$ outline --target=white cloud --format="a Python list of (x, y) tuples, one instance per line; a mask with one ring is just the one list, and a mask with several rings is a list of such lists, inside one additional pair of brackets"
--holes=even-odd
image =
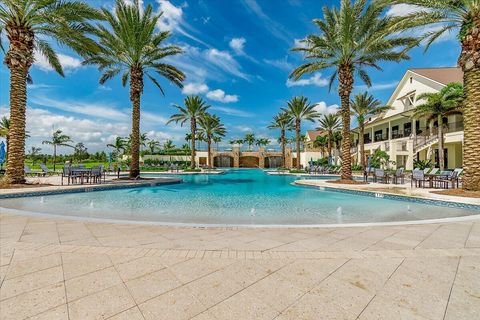
[(392, 5), (389, 9), (386, 14), (388, 16), (406, 16), (408, 15), (426, 10), (425, 8), (419, 6), (407, 4), (398, 4), (396, 5)]
[(305, 39), (294, 39), (294, 47), (297, 48), (305, 48), (306, 46), (306, 44), (302, 42)]
[(302, 79), (295, 81), (288, 79), (286, 83), (287, 88), (288, 87), (299, 86), (305, 86), (312, 85), (316, 86), (321, 87), (327, 86), (329, 82), (328, 79), (322, 78), (320, 73), (318, 73), (318, 72), (313, 74), (310, 78)]
[(230, 48), (232, 48), (236, 54), (240, 55), (244, 54), (244, 48), (246, 41), (246, 39), (242, 37), (238, 38), (232, 38), (229, 43)]
[(33, 104), (45, 107), (53, 108), (68, 112), (76, 113), (98, 118), (101, 118), (113, 120), (123, 120), (128, 119), (129, 115), (125, 113), (120, 111), (116, 106), (111, 105), (107, 103), (97, 102), (87, 102), (76, 100), (61, 100), (50, 98), (43, 96), (33, 96), (30, 100)]
[(183, 8), (189, 7), (186, 1), (183, 5), (177, 6), (173, 5), (169, 0), (157, 0), (159, 6), (158, 11), (163, 13), (159, 20), (157, 22), (157, 28), (162, 31), (174, 31), (178, 32), (183, 35), (208, 47), (209, 45), (204, 42), (187, 31), (198, 32), (190, 24), (183, 19)]
[[(76, 69), (82, 67), (81, 60), (71, 56), (63, 54), (57, 54), (58, 59), (64, 70), (65, 71)], [(35, 66), (44, 71), (53, 71), (53, 69), (48, 62), (44, 55), (37, 51), (35, 51), (34, 54), (35, 63), (34, 64)]]
[(252, 117), (255, 116), (251, 113), (233, 108), (218, 106), (212, 106), (210, 109), (227, 115), (241, 117)]
[(321, 114), (327, 115), (330, 114), (334, 114), (338, 112), (340, 108), (338, 105), (334, 104), (329, 106), (323, 101), (315, 104), (315, 110)]
[(356, 86), (357, 91), (358, 90), (367, 91), (379, 91), (394, 88), (398, 85), (398, 82), (396, 81), (392, 82), (384, 83), (373, 83), (371, 87), (366, 86), (368, 85), (364, 85)]
[(213, 48), (214, 49), (207, 49), (204, 53), (205, 58), (212, 64), (221, 69), (231, 74), (244, 79), (249, 80), (248, 76), (240, 70), (240, 66), (236, 60), (230, 55), (230, 53)]
[(225, 92), (224, 91), (220, 89), (215, 89), (217, 90), (209, 91), (207, 94), (207, 98), (211, 99), (212, 100), (221, 102), (225, 103), (236, 102), (238, 101), (238, 96), (236, 95), (231, 95), (225, 94)]
[(242, 132), (252, 132), (254, 131), (253, 128), (249, 127), (250, 126), (240, 125), (236, 125), (238, 126), (234, 126), (234, 130), (235, 129)]
[(288, 57), (286, 56), (285, 58), (281, 59), (272, 59), (274, 60), (267, 59), (263, 59), (263, 62), (267, 64), (271, 65), (279, 69), (286, 70), (284, 71), (289, 71), (293, 70), (294, 67), (292, 63), (288, 62)]
[(192, 82), (185, 85), (182, 90), (182, 93), (187, 95), (198, 94), (203, 94), (207, 92), (208, 92), (209, 88), (208, 87), (205, 83), (196, 83)]

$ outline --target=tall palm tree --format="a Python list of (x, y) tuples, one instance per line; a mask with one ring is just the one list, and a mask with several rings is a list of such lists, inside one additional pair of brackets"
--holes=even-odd
[(186, 141), (189, 145), (191, 147), (190, 141), (192, 140), (192, 136), (191, 133), (186, 133), (185, 135), (185, 139)]
[(251, 151), (252, 149), (252, 145), (255, 143), (256, 139), (255, 134), (253, 133), (247, 133), (242, 141), (248, 145), (248, 150)]
[(281, 145), (282, 159), (282, 166), (285, 167), (286, 163), (286, 145), (287, 141), (285, 136), (287, 130), (292, 130), (293, 128), (292, 118), (285, 112), (281, 112), (273, 117), (273, 121), (271, 123), (268, 127), (270, 129), (280, 129), (280, 139), (279, 141)]
[(463, 86), (457, 83), (450, 83), (438, 92), (434, 93), (425, 93), (421, 94), (417, 97), (417, 101), (424, 100), (422, 104), (416, 106), (414, 110), (414, 118), (427, 118), (427, 122), (437, 121), (438, 125), (438, 157), (440, 170), (444, 170), (445, 161), (444, 156), (444, 143), (443, 118), (448, 116), (448, 115), (461, 113), (463, 104), (464, 97)]
[(34, 166), (38, 156), (39, 156), (41, 149), (41, 148), (36, 147), (32, 146), (28, 153), (28, 155), (32, 162), (32, 166)]
[(117, 136), (113, 144), (107, 144), (107, 147), (110, 147), (115, 150), (114, 151), (117, 156), (117, 157), (121, 155), (121, 153), (125, 152), (126, 148), (127, 148), (125, 138), (124, 138)]
[(200, 117), (198, 122), (199, 126), (199, 133), (203, 133), (206, 139), (207, 144), (208, 164), (209, 166), (213, 166), (211, 150), (211, 146), (212, 142), (215, 137), (224, 137), (226, 134), (226, 130), (219, 117), (215, 115), (213, 115), (206, 113)]
[(325, 153), (325, 150), (327, 147), (329, 143), (329, 139), (328, 136), (317, 136), (317, 137), (313, 143), (315, 147), (319, 147), (322, 155), (323, 157)]
[(391, 108), (387, 106), (382, 106), (381, 102), (373, 97), (373, 95), (369, 95), (366, 91), (362, 94), (357, 94), (351, 101), (351, 113), (356, 119), (358, 123), (359, 129), (359, 136), (360, 160), (360, 164), (363, 170), (366, 166), (365, 159), (364, 136), (365, 126), (365, 122), (369, 117), (377, 115)]
[[(10, 155), (7, 161), (6, 173), (7, 183), (25, 183), (24, 170), (25, 148), (25, 135), (27, 92), (27, 82), (31, 82), (30, 69), (35, 60), (34, 51), (38, 52), (45, 57), (49, 65), (60, 75), (64, 76), (63, 69), (54, 50), (47, 40), (54, 40), (58, 43), (71, 48), (81, 55), (96, 49), (95, 43), (84, 35), (90, 28), (86, 20), (100, 17), (98, 12), (85, 3), (79, 1), (43, 0), (1, 0), (0, 5), (0, 35), (4, 29), (10, 44), (4, 58), (4, 62), (10, 70), (10, 118), (9, 149)], [(0, 38), (0, 48), (3, 48)]]
[(328, 69), (333, 71), (330, 77), (330, 90), (337, 77), (339, 82), (338, 93), (341, 100), (342, 132), (343, 136), (342, 145), (342, 168), (341, 179), (352, 180), (351, 159), (350, 149), (351, 145), (350, 134), (350, 96), (354, 85), (355, 75), (371, 87), (371, 80), (365, 68), (370, 67), (381, 70), (379, 63), (385, 61), (393, 61), (398, 62), (409, 58), (408, 51), (419, 43), (419, 39), (413, 37), (399, 35), (401, 31), (406, 30), (413, 22), (403, 18), (385, 15), (385, 3), (370, 2), (365, 0), (341, 0), (340, 8), (334, 7), (323, 7), (323, 19), (315, 19), (314, 24), (319, 28), (320, 34), (307, 36), (302, 42), (302, 47), (293, 48), (293, 51), (303, 52), (308, 62), (298, 67), (290, 74), (290, 78), (297, 80), (303, 75)]
[(69, 143), (69, 142), (73, 142), (69, 136), (62, 133), (62, 130), (56, 130), (52, 135), (51, 140), (46, 140), (41, 143), (43, 144), (52, 145), (53, 147), (53, 171), (55, 171), (56, 165), (56, 155), (57, 147), (60, 146), (74, 148), (74, 146), (70, 144)]
[(152, 139), (148, 141), (147, 144), (151, 154), (153, 155), (155, 152), (160, 146), (160, 142), (156, 140)]
[(479, 52), (480, 42), (480, 1), (474, 0), (438, 1), (430, 0), (395, 0), (386, 2), (390, 4), (405, 4), (414, 5), (424, 9), (404, 18), (413, 19), (418, 16), (422, 17), (416, 25), (424, 26), (430, 24), (441, 25), (434, 30), (426, 34), (428, 40), (426, 49), (442, 35), (449, 32), (456, 31), (462, 48), (458, 61), (463, 70), (465, 99), (463, 111), (464, 117), (463, 166), (464, 170), (463, 187), (468, 190), (480, 190), (480, 156), (480, 122), (480, 56)]
[(197, 136), (197, 123), (202, 115), (205, 114), (210, 106), (199, 96), (189, 96), (184, 99), (184, 106), (174, 105), (177, 109), (179, 113), (173, 114), (170, 118), (167, 123), (168, 124), (172, 122), (179, 123), (183, 126), (186, 122), (190, 122), (191, 138), (191, 167), (193, 170), (196, 166), (195, 157), (196, 156), (195, 143)]
[(296, 165), (297, 169), (300, 169), (300, 153), (301, 131), (301, 121), (306, 120), (314, 122), (320, 115), (315, 109), (316, 105), (310, 104), (307, 98), (303, 96), (296, 96), (287, 102), (287, 108), (283, 108), (282, 111), (288, 114), (288, 116), (293, 120), (291, 120), (294, 125), (296, 134)]
[(266, 138), (260, 138), (256, 140), (255, 144), (259, 147), (266, 146), (270, 144), (270, 140)]
[(99, 43), (100, 49), (97, 53), (87, 58), (83, 63), (97, 65), (102, 75), (99, 81), (101, 85), (121, 73), (122, 86), (126, 86), (129, 80), (130, 92), (130, 99), (132, 106), (132, 133), (130, 178), (136, 178), (140, 173), (139, 165), (140, 149), (140, 121), (141, 97), (144, 87), (144, 79), (147, 78), (164, 94), (162, 87), (155, 76), (161, 76), (177, 86), (182, 88), (182, 82), (185, 78), (184, 73), (173, 66), (164, 62), (165, 58), (181, 54), (182, 50), (177, 46), (165, 43), (169, 40), (170, 32), (157, 32), (156, 25), (162, 13), (155, 14), (151, 5), (147, 5), (143, 11), (137, 0), (133, 5), (117, 0), (115, 6), (114, 14), (108, 8), (102, 8), (102, 13), (107, 24), (98, 24), (95, 31)]
[(213, 138), (213, 142), (216, 144), (216, 148), (218, 151), (219, 144), (222, 140), (222, 137), (220, 136), (214, 136)]
[(328, 141), (327, 149), (329, 160), (330, 161), (332, 154), (332, 148), (334, 140), (334, 132), (335, 132), (341, 128), (342, 126), (341, 120), (339, 114), (329, 114), (327, 115), (323, 115), (319, 120), (319, 126), (316, 130), (321, 130), (327, 132), (327, 143)]

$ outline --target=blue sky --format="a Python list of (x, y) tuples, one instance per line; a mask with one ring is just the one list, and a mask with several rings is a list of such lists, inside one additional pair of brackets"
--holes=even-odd
[[(186, 94), (199, 94), (212, 106), (211, 111), (219, 115), (227, 127), (228, 135), (225, 140), (242, 137), (248, 132), (253, 132), (260, 137), (266, 137), (276, 141), (278, 133), (266, 128), (271, 118), (294, 95), (305, 95), (314, 103), (318, 103), (318, 110), (323, 113), (333, 112), (339, 103), (336, 91), (329, 92), (326, 79), (331, 74), (327, 71), (304, 77), (296, 83), (287, 81), (288, 73), (303, 61), (301, 55), (289, 51), (297, 40), (317, 31), (311, 21), (315, 18), (321, 18), (321, 6), (335, 4), (339, 1), (303, 0), (180, 0), (144, 0), (144, 4), (151, 3), (155, 10), (162, 10), (164, 14), (158, 25), (159, 29), (172, 31), (171, 42), (184, 48), (184, 54), (169, 61), (187, 73), (184, 90), (179, 89), (162, 80), (165, 91), (165, 97), (151, 84), (147, 82), (142, 99), (142, 131), (162, 142), (170, 138), (178, 145), (185, 143), (183, 139), (188, 127), (164, 124), (175, 110), (171, 104), (181, 104)], [(119, 78), (111, 80), (103, 86), (98, 85), (99, 74), (95, 67), (80, 66), (81, 59), (70, 50), (59, 46), (60, 59), (66, 71), (66, 78), (60, 77), (49, 68), (41, 56), (37, 56), (37, 61), (30, 71), (35, 84), (29, 86), (27, 127), (32, 138), (27, 139), (27, 148), (40, 145), (45, 153), (51, 151), (48, 146), (41, 146), (41, 141), (51, 135), (52, 128), (59, 129), (70, 135), (75, 142), (83, 142), (90, 151), (106, 150), (106, 144), (114, 140), (117, 135), (126, 136), (130, 133), (130, 106), (128, 88), (122, 87)], [(408, 68), (454, 66), (460, 50), (454, 34), (443, 38), (424, 55), (422, 47), (411, 51), (411, 61), (383, 64), (383, 72), (370, 70), (374, 86), (367, 90), (385, 102), (404, 73)], [(3, 64), (0, 73), (0, 116), (8, 114), (8, 69)], [(92, 0), (91, 5), (113, 7), (113, 1)], [(392, 9), (392, 13), (399, 14), (410, 11), (410, 7), (402, 6)], [(355, 92), (366, 90), (364, 84), (357, 80)], [(306, 124), (304, 129), (313, 129), (317, 124)]]

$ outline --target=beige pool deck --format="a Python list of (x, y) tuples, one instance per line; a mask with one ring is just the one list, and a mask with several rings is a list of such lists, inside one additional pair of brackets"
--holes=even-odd
[(74, 320), (101, 319), (148, 320), (267, 319), (290, 320), (357, 319), (480, 319), (480, 220), (414, 225), (349, 227), (344, 228), (197, 228), (93, 222), (43, 218), (0, 213), (0, 319), (67, 319)]

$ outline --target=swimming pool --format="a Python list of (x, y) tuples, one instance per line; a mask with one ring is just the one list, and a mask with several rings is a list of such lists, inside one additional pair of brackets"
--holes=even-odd
[(455, 208), (419, 202), (385, 198), (377, 198), (363, 195), (292, 185), (293, 181), (308, 178), (285, 175), (267, 175), (263, 170), (249, 169), (233, 169), (219, 175), (197, 175), (179, 176), (184, 182), (179, 184), (175, 184), (112, 190), (5, 199), (0, 199), (0, 207), (47, 214), (88, 218), (167, 223), (221, 225), (304, 225), (337, 224), (413, 221), (459, 217), (480, 214), (476, 208)]

